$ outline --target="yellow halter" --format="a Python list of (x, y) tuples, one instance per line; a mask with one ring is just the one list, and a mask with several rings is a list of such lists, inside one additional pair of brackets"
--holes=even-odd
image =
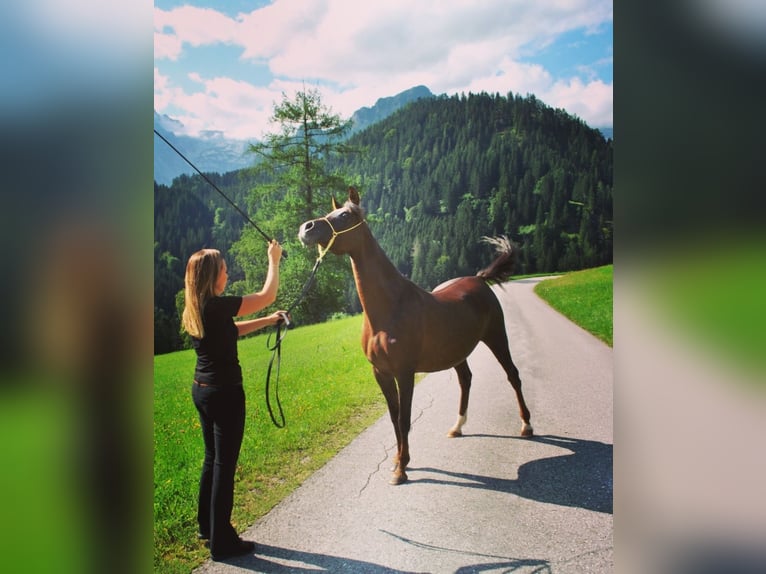
[(328, 251), (329, 251), (338, 235), (351, 231), (365, 223), (365, 219), (360, 220), (358, 223), (346, 229), (339, 232), (335, 230), (335, 228), (327, 217), (322, 218), (325, 222), (326, 221), (332, 231), (332, 236), (327, 245), (324, 249), (318, 243), (318, 248), (319, 254), (318, 259), (320, 262)]

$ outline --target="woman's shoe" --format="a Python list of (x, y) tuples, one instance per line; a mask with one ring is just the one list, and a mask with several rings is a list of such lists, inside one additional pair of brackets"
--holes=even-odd
[(211, 557), (213, 561), (220, 561), (237, 556), (248, 554), (254, 551), (255, 547), (255, 543), (251, 541), (247, 541), (240, 538), (233, 546), (229, 547), (222, 551), (211, 553)]

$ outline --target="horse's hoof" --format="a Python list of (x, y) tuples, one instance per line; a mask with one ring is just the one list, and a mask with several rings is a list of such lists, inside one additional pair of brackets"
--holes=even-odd
[(534, 435), (533, 428), (530, 426), (524, 426), (526, 427), (522, 428), (521, 435), (523, 437), (530, 437)]
[(459, 430), (450, 430), (447, 434), (448, 438), (453, 438), (462, 437), (463, 435), (461, 431)]
[(395, 485), (400, 485), (406, 483), (408, 480), (407, 474), (404, 472), (394, 474), (388, 484)]

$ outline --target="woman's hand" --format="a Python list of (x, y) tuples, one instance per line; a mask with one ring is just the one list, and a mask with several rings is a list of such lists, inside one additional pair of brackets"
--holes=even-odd
[(268, 248), (268, 254), (269, 262), (274, 265), (278, 265), (282, 254), (282, 247), (276, 239), (272, 239), (269, 243)]
[(287, 326), (291, 323), (291, 318), (288, 312), (283, 310), (279, 310), (268, 317), (272, 321), (272, 325), (277, 325), (281, 323)]
[[(269, 264), (265, 281), (263, 287), (260, 291), (242, 296), (242, 303), (236, 316), (246, 316), (262, 310), (273, 304), (276, 300), (279, 283), (279, 263), (282, 253), (282, 246), (275, 240), (270, 240), (268, 248), (268, 252)], [(272, 322), (266, 324), (276, 324), (276, 318)]]
[(239, 335), (242, 336), (259, 330), (264, 328), (281, 324), (289, 326), (290, 322), (290, 314), (283, 310), (280, 310), (268, 315), (254, 319), (235, 322)]

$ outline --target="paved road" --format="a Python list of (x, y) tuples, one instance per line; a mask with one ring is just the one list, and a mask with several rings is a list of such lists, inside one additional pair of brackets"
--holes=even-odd
[(483, 344), (468, 358), (474, 375), (468, 418), (463, 438), (449, 439), (445, 435), (457, 416), (458, 384), (454, 370), (431, 374), (416, 386), (407, 485), (389, 486), (391, 456), (395, 450), (395, 437), (387, 415), (381, 418), (242, 536), (257, 543), (255, 554), (220, 563), (208, 562), (195, 572), (202, 574), (245, 572), (462, 573), (479, 572), (549, 573), (613, 572), (612, 459), (612, 350), (548, 307), (531, 291), (538, 279), (518, 280), (497, 291), (504, 307), (512, 354), (519, 369), (536, 436), (531, 439), (519, 438), (520, 422), (513, 392), (502, 370)]

